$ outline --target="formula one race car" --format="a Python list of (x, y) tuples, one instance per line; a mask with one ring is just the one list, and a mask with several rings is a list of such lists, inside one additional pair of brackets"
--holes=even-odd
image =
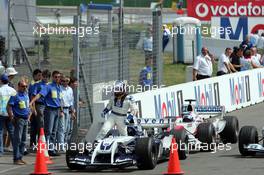
[(239, 142), (238, 140), (239, 152), (244, 156), (254, 156), (257, 152), (264, 153), (264, 149), (263, 145), (264, 145), (264, 141), (262, 145), (259, 143), (263, 140), (264, 140), (264, 129), (262, 129), (262, 137), (263, 138), (259, 139), (257, 129), (255, 126), (243, 126), (240, 131), (239, 134)]
[[(161, 160), (168, 159), (170, 153), (170, 149), (171, 143), (175, 133), (173, 129), (170, 131), (166, 131), (170, 123), (174, 123), (175, 119), (168, 119), (162, 119), (162, 123), (158, 120), (152, 119), (138, 119), (132, 122), (130, 122), (127, 128), (128, 132), (128, 136), (120, 136), (117, 130), (112, 130), (108, 132), (107, 136), (103, 139), (98, 141), (97, 145), (92, 149), (81, 152), (78, 150), (67, 150), (66, 154), (66, 158), (67, 166), (71, 169), (85, 169), (94, 168), (98, 169), (103, 168), (116, 168), (122, 168), (136, 165), (140, 169), (152, 169), (156, 167), (157, 162)], [(146, 131), (148, 130), (155, 131), (164, 129), (162, 132), (157, 132), (153, 133)], [(183, 159), (187, 157), (179, 157)]]
[[(187, 135), (188, 139), (188, 146), (190, 145), (197, 146), (202, 148), (198, 150), (204, 150), (211, 151), (215, 145), (222, 141), (224, 144), (229, 143), (237, 143), (238, 137), (239, 126), (238, 119), (234, 116), (224, 116), (225, 112), (225, 108), (222, 106), (196, 106), (191, 104), (194, 100), (184, 100), (190, 103), (182, 106), (182, 113), (180, 117), (175, 121), (176, 128), (178, 135), (178, 139), (176, 136), (176, 140), (180, 141), (182, 139), (180, 135)], [(181, 153), (183, 154), (186, 152), (185, 150)], [(209, 147), (202, 146), (200, 145), (206, 145)], [(178, 152), (181, 152), (180, 147)], [(185, 139), (185, 137), (182, 138)]]

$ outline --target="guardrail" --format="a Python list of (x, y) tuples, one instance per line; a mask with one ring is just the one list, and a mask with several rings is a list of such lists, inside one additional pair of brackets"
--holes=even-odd
[(264, 101), (264, 68), (252, 70), (215, 77), (203, 80), (186, 83), (168, 87), (152, 91), (145, 92), (136, 94), (133, 95), (137, 102), (139, 106), (140, 112), (140, 116), (144, 117), (149, 118), (149, 117), (158, 118), (166, 116), (178, 116), (180, 113), (181, 107), (185, 99), (196, 99), (197, 105), (218, 105), (225, 106), (226, 111), (228, 112), (258, 103)]
[[(139, 117), (146, 118), (154, 118), (159, 119), (165, 116), (179, 116), (185, 99), (196, 99), (196, 105), (223, 106), (225, 107), (225, 111), (228, 112), (248, 106), (256, 104), (264, 101), (264, 68), (257, 69), (215, 77), (203, 80), (196, 81), (163, 88), (155, 90), (134, 94), (132, 95), (136, 100), (139, 110)], [(94, 104), (94, 122), (89, 132), (88, 138), (93, 138), (100, 129), (99, 123), (103, 123), (103, 119), (99, 117), (102, 110), (107, 103), (107, 101), (102, 101)]]

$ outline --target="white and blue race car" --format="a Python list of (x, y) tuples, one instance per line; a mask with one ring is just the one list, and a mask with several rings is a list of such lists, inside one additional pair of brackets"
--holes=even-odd
[(75, 170), (95, 168), (97, 169), (112, 168), (122, 168), (130, 166), (136, 166), (140, 169), (154, 169), (158, 161), (168, 159), (170, 153), (171, 143), (175, 133), (172, 128), (171, 131), (167, 131), (168, 127), (175, 122), (175, 118), (173, 119), (169, 118), (163, 119), (148, 119), (137, 119), (134, 123), (131, 121), (127, 128), (128, 132), (128, 136), (120, 136), (117, 130), (114, 129), (108, 132), (107, 136), (103, 139), (98, 141), (96, 145), (93, 149), (80, 152), (79, 150), (67, 150), (66, 155), (66, 160), (67, 166), (71, 169)]

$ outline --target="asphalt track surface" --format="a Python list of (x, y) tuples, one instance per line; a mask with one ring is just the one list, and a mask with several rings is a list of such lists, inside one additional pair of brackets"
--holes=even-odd
[[(264, 155), (258, 155), (254, 157), (244, 157), (240, 156), (238, 149), (237, 144), (231, 144), (231, 150), (227, 151), (217, 151), (216, 153), (204, 152), (198, 152), (190, 154), (186, 160), (181, 161), (181, 168), (186, 174), (191, 175), (250, 175), (248, 174), (257, 175), (262, 175), (264, 171)], [(144, 171), (140, 171), (135, 167), (130, 167), (123, 170), (115, 170), (115, 169), (97, 172), (93, 172), (85, 171), (81, 172), (71, 171), (67, 168), (65, 161), (65, 155), (63, 155), (58, 158), (53, 158), (54, 164), (48, 166), (49, 171), (53, 174), (63, 175), (84, 174), (96, 174), (100, 175), (107, 174), (105, 175), (122, 174), (140, 175), (145, 174), (161, 174), (166, 171), (167, 167), (167, 162), (160, 163), (154, 170)], [(259, 132), (261, 132), (262, 127), (264, 124), (264, 103), (263, 103), (250, 107), (248, 107), (231, 113), (228, 115), (233, 115), (238, 117), (240, 123), (240, 127), (246, 125), (253, 125), (257, 127)], [(0, 158), (0, 174), (13, 175), (24, 175), (32, 173), (34, 168), (33, 162), (35, 161), (35, 154), (31, 154), (27, 156), (25, 156), (25, 160), (29, 163), (28, 165), (18, 166), (12, 164), (12, 158), (11, 153), (7, 154)]]

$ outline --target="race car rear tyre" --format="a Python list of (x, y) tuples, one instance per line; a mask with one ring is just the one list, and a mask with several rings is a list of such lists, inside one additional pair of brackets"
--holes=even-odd
[(257, 128), (253, 126), (245, 126), (243, 127), (242, 127), (239, 133), (239, 141), (238, 139), (239, 152), (244, 156), (252, 156), (256, 154), (256, 152), (250, 151), (244, 148), (244, 144), (245, 145), (251, 144), (258, 143), (258, 135)]
[(215, 145), (215, 129), (212, 123), (202, 123), (198, 125), (197, 130), (197, 134), (196, 136), (199, 141), (203, 143), (202, 144), (201, 150), (206, 151), (210, 151), (214, 149)]
[(66, 153), (66, 163), (69, 169), (74, 170), (82, 170), (86, 168), (86, 166), (82, 165), (74, 164), (70, 163), (69, 160), (71, 157), (74, 157), (78, 155), (79, 153), (79, 151), (77, 150), (67, 150)]
[(137, 158), (137, 167), (140, 169), (145, 170), (154, 169), (156, 166), (157, 162), (158, 150), (157, 146), (154, 142), (154, 139), (151, 137), (146, 137), (144, 138), (139, 138), (136, 140), (136, 144), (135, 151)]
[(181, 130), (173, 130), (173, 134), (175, 139), (176, 139), (176, 142), (178, 146), (178, 155), (180, 160), (185, 160), (187, 158), (188, 150), (188, 137), (186, 131), (183, 129), (179, 129)]
[(226, 120), (226, 125), (224, 129), (220, 134), (220, 136), (224, 144), (229, 143), (233, 143), (231, 144), (237, 143), (238, 139), (239, 127), (239, 123), (237, 117), (233, 116), (224, 116), (225, 122)]

